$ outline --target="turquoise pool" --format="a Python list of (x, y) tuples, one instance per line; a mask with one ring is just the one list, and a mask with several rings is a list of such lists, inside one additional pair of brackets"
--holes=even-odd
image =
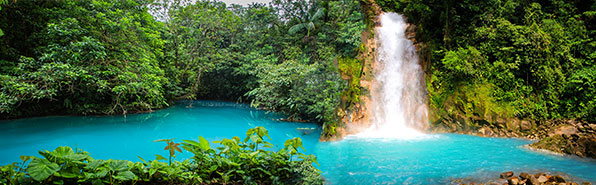
[[(200, 135), (211, 141), (237, 136), (244, 137), (247, 129), (257, 126), (263, 126), (268, 129), (274, 145), (283, 146), (284, 140), (295, 137), (302, 137), (306, 151), (318, 156), (321, 170), (328, 184), (446, 184), (457, 178), (475, 177), (479, 180), (490, 179), (504, 171), (524, 171), (531, 172), (546, 171), (570, 174), (577, 180), (596, 182), (596, 161), (574, 157), (553, 155), (529, 150), (522, 146), (531, 142), (519, 139), (487, 138), (454, 134), (429, 135), (422, 138), (408, 140), (390, 139), (369, 139), (350, 137), (338, 142), (318, 142), (321, 127), (312, 123), (279, 122), (280, 115), (251, 108), (247, 105), (214, 101), (184, 101), (170, 108), (151, 113), (110, 116), (59, 116), (0, 121), (0, 165), (18, 161), (20, 155), (37, 155), (37, 151), (41, 149), (52, 150), (58, 146), (66, 145), (83, 149), (91, 153), (94, 158), (101, 159), (111, 158), (138, 161), (137, 155), (147, 159), (155, 159), (154, 154), (168, 155), (163, 149), (163, 143), (154, 143), (153, 140), (166, 138), (187, 139), (197, 139)], [(315, 132), (305, 135), (296, 129), (300, 127), (315, 128)], [(177, 159), (187, 158), (191, 154), (183, 153)]]

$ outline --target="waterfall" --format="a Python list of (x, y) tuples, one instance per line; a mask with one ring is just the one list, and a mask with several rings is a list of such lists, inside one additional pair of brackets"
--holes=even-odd
[(396, 13), (383, 13), (380, 17), (381, 26), (375, 29), (377, 47), (376, 52), (377, 58), (374, 65), (374, 78), (371, 90), (371, 98), (369, 108), (371, 112), (371, 127), (356, 136), (364, 137), (387, 138), (410, 138), (425, 135), (418, 130), (425, 128), (428, 124), (428, 111), (426, 105), (425, 83), (422, 69), (418, 63), (418, 57), (415, 48), (410, 40), (406, 38), (406, 32), (407, 25), (402, 16)]

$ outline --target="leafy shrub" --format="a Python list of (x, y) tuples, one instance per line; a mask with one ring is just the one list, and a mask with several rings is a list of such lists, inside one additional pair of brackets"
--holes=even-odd
[[(87, 152), (80, 150), (76, 151), (67, 146), (61, 146), (52, 151), (43, 150), (38, 153), (44, 158), (32, 156), (21, 156), (22, 161), (0, 167), (0, 184), (159, 184), (324, 184), (320, 171), (312, 165), (317, 162), (315, 155), (308, 155), (301, 153), (299, 149), (303, 150), (301, 138), (290, 139), (285, 142), (284, 148), (276, 152), (270, 150), (275, 146), (265, 139), (270, 139), (267, 130), (261, 126), (247, 130), (247, 136), (243, 141), (238, 137), (212, 142), (220, 145), (213, 149), (205, 138), (199, 136), (199, 141), (185, 140), (181, 143), (183, 149), (195, 155), (189, 159), (178, 161), (162, 162), (165, 158), (159, 155), (152, 161), (146, 161), (140, 157), (142, 162), (135, 162), (123, 160), (98, 160), (91, 157)], [(175, 143), (171, 140), (162, 140), (168, 143), (167, 151), (171, 149), (170, 158), (175, 154), (180, 143)]]
[(249, 91), (246, 95), (253, 99), (251, 103), (253, 106), (270, 110), (279, 111), (287, 115), (290, 119), (299, 120), (307, 120), (321, 122), (329, 115), (339, 102), (339, 93), (344, 87), (340, 77), (337, 73), (335, 68), (323, 64), (317, 63), (308, 65), (293, 61), (288, 61), (275, 65), (263, 65), (259, 67), (259, 86), (253, 90)]

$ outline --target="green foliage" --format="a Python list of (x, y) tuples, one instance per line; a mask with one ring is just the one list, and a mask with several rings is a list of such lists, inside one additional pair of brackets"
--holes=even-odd
[[(360, 43), (360, 35), (364, 27), (360, 6), (357, 0), (343, 1), (298, 1), (276, 0), (268, 5), (255, 3), (245, 7), (214, 1), (162, 1), (25, 1), (5, 2), (0, 13), (0, 28), (6, 32), (0, 38), (0, 90), (0, 115), (5, 118), (49, 114), (111, 114), (153, 110), (168, 106), (176, 99), (214, 99), (250, 102), (256, 107), (283, 112), (291, 119), (316, 121), (321, 123), (333, 119), (342, 92), (347, 88), (346, 83), (342, 80), (334, 62), (340, 56), (351, 58), (356, 56)], [(350, 94), (360, 94), (353, 88), (349, 88)]]
[[(416, 26), (416, 41), (425, 43), (420, 55), (427, 61), (430, 80), (428, 88), (432, 107), (437, 108), (436, 112), (447, 112), (451, 115), (481, 114), (486, 111), (472, 111), (473, 107), (496, 106), (491, 112), (501, 112), (503, 116), (534, 119), (579, 118), (591, 121), (595, 120), (593, 98), (593, 79), (591, 73), (595, 61), (596, 31), (593, 13), (596, 7), (596, 3), (592, 1), (523, 1), (501, 0), (477, 1), (431, 1), (425, 0), (405, 1), (381, 0), (376, 2), (386, 11), (394, 11), (402, 13)], [(463, 88), (472, 92), (462, 92)]]
[(315, 30), (317, 27), (317, 23), (325, 14), (325, 8), (319, 8), (314, 14), (309, 17), (308, 16), (308, 20), (300, 20), (301, 23), (295, 25), (290, 27), (291, 28), (287, 31), (291, 34), (295, 34), (299, 31), (303, 30), (304, 28), (307, 32), (306, 37), (310, 37), (310, 32)]
[[(1, 2), (0, 0), (0, 12), (2, 10), (2, 6), (1, 5), (7, 4), (8, 3), (7, 0), (5, 1), (6, 0), (2, 0)], [(4, 33), (0, 28), (0, 37), (4, 35)]]
[[(436, 116), (445, 117), (453, 116), (457, 118), (464, 118), (468, 119), (480, 117), (488, 121), (495, 121), (499, 118), (506, 118), (514, 116), (516, 112), (508, 102), (500, 102), (495, 99), (493, 93), (495, 94), (494, 85), (490, 84), (468, 84), (466, 85), (462, 85), (456, 90), (450, 93), (442, 95), (442, 96), (447, 98), (443, 101), (434, 99), (434, 101), (441, 101), (443, 107), (432, 107), (439, 111), (435, 112)], [(437, 104), (431, 104), (434, 106)]]
[[(270, 110), (279, 111), (288, 115), (291, 120), (309, 120), (322, 123), (335, 118), (335, 110), (339, 105), (341, 94), (347, 86), (341, 77), (334, 61), (341, 56), (351, 57), (355, 56), (360, 45), (360, 35), (364, 27), (358, 1), (337, 1), (319, 2), (293, 1), (289, 2), (281, 1), (274, 1), (272, 7), (280, 17), (289, 20), (284, 29), (273, 28), (269, 30), (270, 34), (265, 40), (278, 38), (279, 33), (304, 31), (304, 34), (296, 34), (284, 35), (278, 42), (268, 43), (263, 47), (257, 47), (257, 51), (246, 55), (252, 65), (246, 66), (248, 71), (255, 71), (247, 74), (255, 76), (256, 81), (249, 84), (256, 84), (246, 94), (254, 106)], [(252, 56), (263, 56), (256, 59)]]
[[(74, 152), (72, 148), (63, 146), (57, 148), (53, 151), (42, 151), (38, 152), (45, 158), (31, 157), (31, 162), (25, 165), (26, 162), (29, 157), (23, 157), (23, 166), (10, 165), (2, 167), (8, 169), (13, 169), (11, 176), (21, 177), (16, 181), (10, 181), (5, 184), (35, 184), (39, 183), (44, 184), (120, 184), (126, 182), (135, 181), (139, 178), (131, 171), (135, 163), (129, 161), (119, 160), (96, 160), (90, 157), (88, 153), (81, 151)], [(137, 167), (141, 163), (136, 163)]]
[(271, 110), (280, 111), (289, 115), (290, 119), (319, 121), (324, 120), (326, 115), (329, 115), (335, 108), (339, 102), (339, 93), (343, 88), (343, 84), (340, 79), (334, 68), (317, 63), (308, 65), (293, 61), (289, 61), (276, 65), (263, 65), (259, 66), (259, 86), (246, 94), (253, 99), (252, 104), (253, 106), (266, 108)]
[(344, 97), (348, 97), (349, 101), (348, 104), (357, 103), (360, 101), (360, 94), (361, 96), (360, 87), (360, 81), (362, 73), (363, 67), (362, 62), (354, 58), (350, 58), (340, 57), (338, 60), (338, 65), (340, 72), (341, 70), (342, 75), (346, 76), (349, 81), (349, 88), (344, 93)]
[(47, 160), (48, 159), (33, 158), (33, 159), (30, 164), (30, 165), (27, 169), (27, 171), (34, 180), (41, 181), (47, 178), (59, 170), (59, 168), (58, 164), (52, 163)]
[[(169, 165), (156, 159), (152, 161), (134, 162), (122, 160), (96, 160), (83, 151), (74, 152), (71, 147), (59, 147), (52, 151), (39, 151), (44, 158), (33, 157), (22, 157), (23, 162), (0, 167), (0, 184), (324, 184), (320, 171), (312, 165), (317, 162), (315, 155), (306, 155), (298, 151), (299, 147), (303, 149), (300, 137), (287, 140), (284, 148), (276, 152), (272, 151), (273, 145), (264, 139), (269, 138), (267, 130), (262, 127), (256, 127), (247, 131), (247, 136), (243, 143), (238, 137), (213, 142), (219, 144), (216, 150), (211, 148), (208, 141), (199, 136), (199, 141), (183, 140), (182, 147), (185, 150), (194, 154), (192, 158), (182, 161), (174, 161)], [(271, 149), (258, 149), (258, 144), (263, 144)], [(169, 143), (175, 143), (170, 139), (162, 141)], [(293, 156), (299, 156), (297, 161)], [(26, 162), (31, 158), (31, 162)]]
[(363, 18), (358, 1), (302, 1), (275, 0), (269, 5), (255, 3), (245, 7), (214, 1), (163, 1), (26, 1), (4, 2), (0, 16), (0, 26), (5, 35), (0, 37), (0, 79), (0, 114), (3, 118), (51, 114), (112, 114), (151, 110), (165, 107), (178, 99), (214, 99), (250, 102), (258, 108), (280, 111), (290, 118), (323, 122), (332, 119), (342, 91), (346, 88), (345, 82), (340, 78), (334, 62), (340, 56), (353, 57), (357, 54), (360, 43), (360, 32), (364, 29)]
[(127, 112), (129, 110), (149, 110), (169, 105), (164, 96), (164, 85), (166, 81), (163, 70), (159, 68), (158, 59), (162, 52), (163, 42), (157, 30), (161, 29), (161, 23), (154, 20), (145, 7), (146, 2), (122, 1), (115, 2), (97, 1), (60, 1), (44, 3), (44, 7), (39, 5), (43, 1), (11, 1), (1, 13), (3, 21), (0, 27), (11, 32), (0, 38), (3, 43), (0, 59), (8, 62), (3, 64), (0, 101), (0, 112), (4, 116), (14, 116), (43, 114), (57, 112), (90, 114)]
[[(570, 84), (568, 86), (565, 93), (568, 98), (565, 102), (565, 107), (567, 110), (567, 112), (576, 113), (580, 117), (588, 120), (593, 122), (596, 121), (596, 101), (595, 96), (596, 98), (596, 66), (586, 67), (582, 69), (571, 75), (569, 79)], [(579, 94), (581, 96), (574, 96)]]

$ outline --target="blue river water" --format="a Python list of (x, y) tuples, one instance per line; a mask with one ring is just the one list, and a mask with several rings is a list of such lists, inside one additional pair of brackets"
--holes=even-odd
[[(279, 122), (280, 115), (250, 108), (248, 105), (214, 101), (184, 101), (170, 108), (150, 113), (109, 116), (57, 116), (0, 121), (0, 166), (18, 161), (20, 155), (38, 155), (37, 151), (44, 149), (51, 150), (59, 146), (69, 146), (87, 151), (96, 159), (122, 159), (139, 161), (137, 155), (147, 160), (153, 160), (156, 154), (167, 156), (167, 152), (163, 150), (164, 144), (152, 142), (157, 139), (174, 138), (177, 142), (184, 139), (197, 140), (200, 135), (211, 141), (238, 136), (244, 139), (246, 130), (260, 125), (268, 129), (273, 142), (279, 150), (285, 140), (295, 137), (301, 137), (307, 153), (316, 155), (322, 172), (328, 184), (448, 184), (459, 178), (465, 178), (471, 181), (484, 181), (495, 178), (500, 172), (509, 171), (522, 172), (549, 172), (566, 175), (575, 180), (582, 181), (596, 182), (596, 161), (582, 158), (549, 154), (530, 150), (523, 146), (532, 142), (520, 139), (488, 138), (455, 134), (433, 134), (422, 138), (406, 140), (394, 139), (377, 139), (349, 137), (338, 142), (318, 142), (321, 126), (311, 123)], [(305, 134), (296, 128), (315, 128), (314, 132)], [(187, 158), (191, 155), (187, 152), (177, 156), (178, 160)]]

